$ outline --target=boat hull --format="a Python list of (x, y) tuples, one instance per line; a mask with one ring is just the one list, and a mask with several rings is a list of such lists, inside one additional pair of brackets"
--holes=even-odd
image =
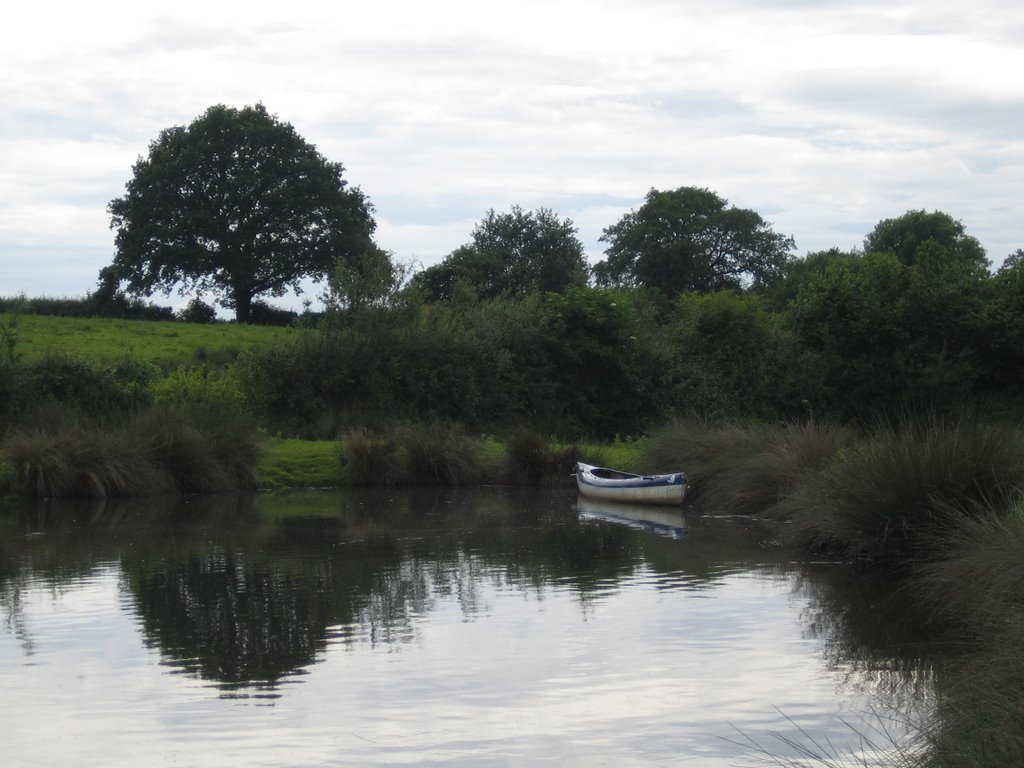
[(663, 475), (645, 476), (586, 465), (581, 462), (576, 465), (576, 478), (579, 491), (582, 496), (590, 499), (626, 503), (672, 505), (680, 505), (685, 497), (687, 483), (685, 474), (681, 472)]

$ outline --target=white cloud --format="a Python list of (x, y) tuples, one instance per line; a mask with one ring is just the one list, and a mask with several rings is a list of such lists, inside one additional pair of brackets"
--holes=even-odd
[(945, 210), (963, 221), (997, 260), (1024, 243), (1024, 205), (1020, 201), (1024, 146), (1018, 127), (1024, 119), (1024, 11), (990, 0), (973, 3), (743, 2), (707, 3), (647, 0), (627, 4), (578, 0), (533, 0), (487, 8), (462, 0), (423, 4), (395, 0), (337, 8), (300, 0), (287, 6), (183, 3), (149, 16), (133, 4), (102, 2), (53, 14), (44, 6), (20, 5), (0, 33), (0, 102), (0, 293), (4, 293), (25, 244), (57, 253), (77, 242), (89, 263), (87, 284), (78, 270), (52, 270), (53, 261), (39, 260), (38, 281), (72, 294), (87, 290), (113, 248), (104, 206), (122, 191), (134, 161), (163, 128), (190, 122), (212, 104), (264, 104), (346, 170), (378, 206), (378, 240), (401, 259), (432, 263), (463, 242), (487, 208), (547, 206), (575, 221), (592, 260), (601, 256), (600, 233), (653, 188), (706, 185), (737, 205), (756, 209), (805, 249), (857, 246), (876, 221), (914, 207)]

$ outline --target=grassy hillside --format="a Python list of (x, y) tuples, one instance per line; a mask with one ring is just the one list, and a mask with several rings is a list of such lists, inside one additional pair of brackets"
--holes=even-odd
[(34, 315), (14, 315), (0, 314), (0, 328), (10, 329), (16, 337), (16, 351), (23, 362), (31, 362), (53, 353), (71, 353), (99, 361), (114, 360), (127, 354), (166, 367), (192, 363), (224, 363), (236, 357), (241, 350), (276, 345), (305, 330), (284, 327), (238, 325), (222, 323), (205, 325), (184, 323), (102, 318), (75, 318)]

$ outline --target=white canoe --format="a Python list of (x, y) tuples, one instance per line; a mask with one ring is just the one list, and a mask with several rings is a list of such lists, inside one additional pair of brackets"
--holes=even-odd
[(651, 504), (681, 504), (685, 495), (687, 482), (686, 475), (682, 472), (658, 475), (640, 475), (578, 462), (575, 468), (575, 474), (580, 494), (587, 498), (619, 502)]

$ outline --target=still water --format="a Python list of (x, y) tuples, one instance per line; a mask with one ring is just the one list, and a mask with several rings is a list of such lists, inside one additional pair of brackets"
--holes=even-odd
[(864, 731), (879, 727), (898, 739), (904, 730), (891, 716), (928, 707), (934, 684), (931, 665), (914, 639), (892, 631), (899, 611), (840, 565), (811, 562), (773, 542), (771, 532), (746, 519), (708, 516), (638, 521), (615, 516), (619, 510), (584, 505), (569, 491), (485, 488), (459, 492), (415, 491), (313, 492), (82, 505), (48, 504), (0, 512), (0, 764), (8, 768), (27, 766), (764, 766), (758, 747), (781, 756), (810, 741), (856, 751)]

